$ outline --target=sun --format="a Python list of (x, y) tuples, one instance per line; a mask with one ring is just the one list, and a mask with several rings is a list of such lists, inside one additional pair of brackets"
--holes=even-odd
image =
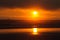
[(37, 11), (34, 11), (33, 14), (36, 15), (37, 15)]
[(33, 11), (32, 16), (34, 18), (38, 17), (38, 12), (37, 11)]
[(33, 11), (33, 15), (37, 16), (36, 15), (39, 13), (37, 11)]

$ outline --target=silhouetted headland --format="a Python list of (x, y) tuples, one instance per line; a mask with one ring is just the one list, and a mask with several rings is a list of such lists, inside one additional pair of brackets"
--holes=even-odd
[(38, 26), (38, 28), (60, 28), (60, 20), (42, 20), (45, 22), (40, 22), (41, 20), (38, 22), (40, 23), (35, 23), (34, 25), (33, 21), (32, 23), (26, 22), (23, 20), (8, 20), (4, 19), (6, 20), (0, 20), (0, 28), (33, 28), (31, 27), (35, 25)]

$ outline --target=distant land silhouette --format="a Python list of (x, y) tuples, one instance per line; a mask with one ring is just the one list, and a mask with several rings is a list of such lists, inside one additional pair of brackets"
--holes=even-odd
[(2, 20), (1, 18), (0, 23), (0, 29), (4, 28), (8, 29), (6, 28), (34, 28), (32, 26), (36, 25), (38, 28), (60, 28), (60, 20), (42, 20), (44, 21), (46, 22), (40, 22), (41, 20), (38, 22), (40, 23), (34, 23), (36, 24), (32, 23), (26, 22), (23, 20), (10, 20), (6, 19)]

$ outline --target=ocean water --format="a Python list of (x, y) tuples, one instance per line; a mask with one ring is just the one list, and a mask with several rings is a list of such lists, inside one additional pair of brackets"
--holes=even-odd
[(41, 35), (39, 32), (39, 35), (31, 35), (27, 33), (10, 33), (4, 34), (0, 34), (0, 40), (60, 40), (60, 32), (43, 32)]

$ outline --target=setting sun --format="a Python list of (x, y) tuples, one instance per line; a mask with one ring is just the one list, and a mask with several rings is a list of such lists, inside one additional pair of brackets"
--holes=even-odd
[(34, 17), (37, 17), (38, 13), (37, 11), (34, 11), (33, 14)]
[(37, 12), (35, 11), (32, 13), (35, 15), (37, 15)]
[(31, 19), (35, 21), (37, 21), (39, 17), (38, 13), (39, 15), (38, 11), (32, 11), (31, 15)]

